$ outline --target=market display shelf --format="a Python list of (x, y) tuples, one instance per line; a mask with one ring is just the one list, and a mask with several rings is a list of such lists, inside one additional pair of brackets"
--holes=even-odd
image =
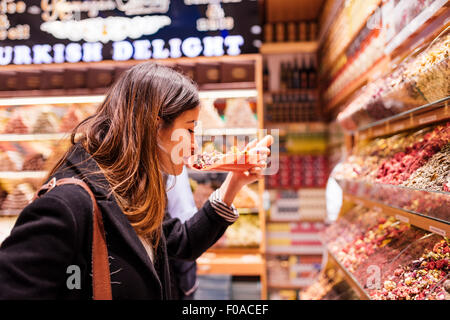
[(14, 180), (33, 179), (43, 179), (47, 176), (48, 172), (46, 171), (3, 171), (1, 172), (0, 173), (0, 180)]
[(282, 249), (271, 249), (270, 244), (266, 250), (266, 255), (301, 255), (316, 256), (320, 256), (324, 254), (324, 249), (320, 249), (314, 248), (309, 249), (307, 246), (302, 246), (299, 248), (293, 248), (291, 245), (290, 247), (286, 246), (286, 248)]
[(370, 300), (370, 298), (367, 293), (363, 288), (361, 285), (354, 277), (339, 261), (329, 250), (328, 252), (328, 258), (331, 262), (333, 264), (341, 270), (343, 274), (346, 281), (350, 286), (359, 296), (361, 300)]
[(280, 135), (284, 132), (295, 133), (319, 133), (326, 132), (327, 128), (327, 124), (322, 122), (273, 122), (265, 121), (264, 125), (266, 129), (280, 129)]
[[(92, 103), (100, 103), (104, 101), (106, 89), (101, 90), (79, 89), (74, 90), (54, 90), (48, 91), (44, 90), (28, 91), (0, 91), (0, 106), (8, 107), (13, 106), (43, 105), (50, 104)], [(200, 86), (199, 97), (202, 99), (235, 98), (246, 98), (257, 97), (258, 93), (256, 89), (241, 85), (235, 84), (231, 84), (227, 86), (222, 82), (217, 84), (208, 84), (209, 88), (204, 86), (204, 91)]]
[(309, 280), (308, 283), (299, 283), (281, 282), (277, 283), (273, 282), (274, 283), (268, 283), (268, 288), (271, 289), (283, 289), (298, 290), (305, 289), (311, 285), (312, 284)]
[(345, 86), (345, 88), (336, 94), (327, 104), (325, 110), (329, 111), (333, 111), (337, 107), (345, 102), (351, 95), (370, 81), (370, 79), (381, 72), (381, 71), (386, 69), (391, 59), (387, 56), (383, 56), (374, 63), (368, 70)]
[[(413, 38), (424, 30), (446, 11), (450, 5), (449, 0), (436, 0), (428, 6), (416, 17), (401, 31), (392, 39), (388, 43), (385, 48), (385, 54), (391, 54), (391, 56), (395, 56), (402, 51), (408, 46), (409, 40)], [(408, 0), (402, 0), (405, 1), (410, 1)]]
[(246, 136), (253, 136), (258, 134), (258, 129), (256, 128), (213, 128), (209, 129), (203, 129), (195, 132), (195, 135), (200, 136), (237, 136), (241, 135)]
[(323, 71), (323, 73), (327, 73), (332, 66), (334, 66), (339, 58), (342, 54), (342, 53), (346, 52), (348, 48), (353, 42), (355, 38), (360, 32), (365, 25), (367, 24), (368, 20), (379, 7), (382, 1), (378, 0), (377, 2), (373, 4), (373, 8), (363, 20), (362, 18), (361, 24), (355, 27), (352, 34), (346, 36), (344, 41), (345, 43), (342, 48), (339, 52), (334, 53), (335, 58), (334, 58), (332, 63), (330, 63), (327, 69)]
[(265, 273), (263, 260), (260, 254), (222, 253), (207, 252), (197, 259), (197, 270), (198, 274), (226, 274), (240, 276), (261, 276)]
[(7, 142), (28, 141), (38, 141), (65, 140), (70, 139), (71, 135), (70, 133), (50, 133), (46, 134), (0, 134), (0, 142)]
[(281, 54), (304, 53), (315, 53), (318, 48), (318, 41), (304, 41), (302, 42), (281, 42), (265, 43), (261, 45), (260, 50), (260, 54)]
[(207, 250), (211, 253), (222, 254), (259, 254), (261, 251), (261, 249), (257, 247), (256, 248), (246, 247), (216, 247), (214, 246)]
[(370, 200), (366, 198), (344, 193), (344, 200), (346, 200), (373, 210), (379, 212), (393, 216), (397, 219), (403, 222), (408, 223), (424, 230), (430, 231), (440, 235), (447, 238), (450, 234), (450, 224), (442, 222), (426, 216), (411, 212), (407, 210), (396, 208), (377, 201)]
[(418, 107), (390, 117), (372, 123), (359, 128), (358, 131), (354, 132), (356, 140), (366, 140), (381, 136), (388, 135), (414, 128), (450, 119), (450, 110), (449, 106), (450, 102), (450, 96), (449, 96), (434, 102)]

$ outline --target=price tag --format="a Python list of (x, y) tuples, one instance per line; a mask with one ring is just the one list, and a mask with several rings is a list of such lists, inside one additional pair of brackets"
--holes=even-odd
[(446, 231), (443, 230), (439, 228), (437, 228), (433, 226), (429, 226), (429, 230), (444, 237), (446, 237)]
[(431, 122), (436, 120), (437, 118), (437, 116), (435, 115), (429, 115), (431, 116), (420, 118), (419, 120), (419, 124), (422, 124)]
[(405, 124), (401, 122), (399, 123), (398, 123), (394, 125), (393, 126), (393, 130), (396, 131), (400, 131), (405, 129)]
[(382, 213), (382, 208), (378, 206), (374, 206), (371, 208), (375, 211), (380, 213), (381, 211)]
[(383, 135), (385, 131), (384, 130), (383, 128), (379, 128), (379, 129), (374, 130), (374, 134), (375, 136), (379, 136)]
[(399, 214), (395, 215), (395, 217), (396, 219), (405, 223), (409, 223), (409, 218), (405, 217), (406, 216), (398, 215)]

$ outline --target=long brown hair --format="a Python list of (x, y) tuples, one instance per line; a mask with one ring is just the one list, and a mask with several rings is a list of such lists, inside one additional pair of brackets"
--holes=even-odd
[[(157, 142), (158, 118), (162, 119), (163, 127), (170, 127), (179, 115), (199, 105), (198, 89), (191, 80), (172, 69), (152, 62), (147, 62), (135, 66), (124, 73), (109, 90), (104, 101), (98, 108), (95, 114), (82, 121), (72, 132), (72, 144), (81, 141), (85, 149), (97, 163), (110, 185), (111, 191), (120, 207), (138, 234), (147, 236), (155, 248), (159, 243), (161, 227), (164, 217), (166, 202), (166, 190), (158, 155), (160, 151)], [(70, 149), (49, 174), (53, 175), (62, 164), (70, 152)], [(80, 137), (76, 142), (75, 135)]]

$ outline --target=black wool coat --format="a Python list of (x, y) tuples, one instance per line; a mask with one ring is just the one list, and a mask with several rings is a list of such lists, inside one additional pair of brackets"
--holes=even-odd
[[(79, 186), (73, 185), (63, 185), (54, 188), (22, 210), (9, 237), (5, 239), (0, 248), (0, 299), (92, 299), (91, 253), (92, 239), (92, 202), (86, 191)], [(76, 145), (64, 164), (54, 176), (58, 179), (69, 177), (81, 178), (87, 183), (93, 192), (102, 213), (109, 257), (113, 299), (156, 299), (163, 300), (172, 298), (168, 257), (189, 260), (195, 260), (221, 237), (230, 223), (217, 214), (208, 201), (193, 217), (184, 223), (175, 218), (166, 218), (163, 224), (161, 240), (152, 262), (133, 228), (113, 197), (108, 195), (108, 185), (103, 174), (99, 173), (97, 164), (80, 145)], [(76, 288), (76, 268), (80, 271), (80, 288)]]

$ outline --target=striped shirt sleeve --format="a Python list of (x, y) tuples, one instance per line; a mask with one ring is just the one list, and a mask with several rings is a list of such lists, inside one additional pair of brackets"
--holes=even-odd
[(234, 222), (238, 219), (239, 215), (238, 211), (237, 210), (234, 206), (234, 205), (229, 206), (223, 202), (220, 196), (220, 192), (218, 188), (210, 195), (209, 200), (216, 213), (222, 217), (227, 221), (230, 222)]

